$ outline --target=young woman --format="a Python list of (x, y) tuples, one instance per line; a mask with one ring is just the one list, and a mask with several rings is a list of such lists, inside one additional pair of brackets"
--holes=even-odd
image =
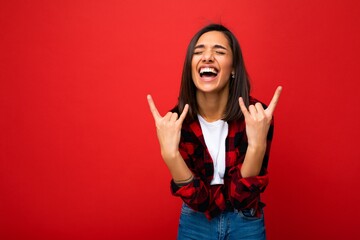
[(150, 95), (147, 96), (150, 109), (154, 118), (162, 157), (172, 175), (171, 188), (173, 194), (182, 198), (183, 203), (179, 224), (178, 239), (265, 239), (265, 229), (263, 213), (262, 209), (264, 205), (260, 200), (260, 195), (268, 184), (267, 168), (271, 142), (273, 134), (273, 123), (272, 116), (280, 95), (281, 87), (278, 87), (268, 107), (250, 96), (250, 85), (239, 44), (234, 35), (222, 25), (212, 24), (201, 29), (192, 39), (188, 48), (183, 70), (179, 98), (176, 107), (164, 116), (160, 115)]

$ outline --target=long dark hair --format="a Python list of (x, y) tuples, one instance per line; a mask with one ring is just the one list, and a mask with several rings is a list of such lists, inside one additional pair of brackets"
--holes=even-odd
[(218, 24), (211, 24), (204, 27), (195, 34), (191, 40), (188, 46), (183, 68), (181, 86), (178, 100), (177, 109), (180, 113), (183, 111), (185, 104), (189, 104), (190, 107), (187, 116), (187, 121), (191, 121), (197, 119), (198, 109), (196, 98), (196, 88), (193, 82), (191, 64), (195, 45), (200, 37), (205, 33), (212, 31), (218, 31), (223, 33), (228, 40), (233, 54), (233, 67), (235, 71), (234, 78), (230, 77), (229, 90), (229, 95), (223, 120), (228, 121), (236, 120), (242, 117), (242, 113), (239, 106), (238, 100), (240, 96), (244, 99), (245, 104), (248, 108), (249, 104), (250, 82), (245, 66), (240, 46), (236, 38), (232, 32), (222, 25)]

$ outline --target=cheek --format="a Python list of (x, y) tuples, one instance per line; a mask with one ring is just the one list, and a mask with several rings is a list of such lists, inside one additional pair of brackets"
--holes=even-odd
[(191, 73), (193, 77), (196, 72), (197, 70), (197, 65), (195, 61), (192, 61), (191, 66)]
[(233, 68), (232, 60), (227, 60), (229, 61), (225, 61), (224, 64), (224, 69), (226, 69), (226, 72), (230, 72), (234, 69)]
[(196, 68), (196, 64), (192, 63), (191, 66), (191, 70), (197, 69)]
[(199, 57), (195, 55), (195, 56), (192, 57), (191, 64), (192, 68), (196, 67), (196, 66), (199, 61)]

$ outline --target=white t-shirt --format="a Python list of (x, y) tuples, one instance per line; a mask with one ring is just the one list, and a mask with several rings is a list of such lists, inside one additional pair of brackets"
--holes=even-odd
[(214, 122), (208, 122), (203, 118), (199, 114), (198, 116), (199, 120), (202, 131), (207, 148), (213, 161), (214, 167), (214, 175), (210, 185), (220, 184), (224, 184), (223, 178), (224, 178), (226, 164), (225, 157), (226, 156), (225, 149), (225, 141), (228, 134), (228, 123), (222, 120), (218, 120)]

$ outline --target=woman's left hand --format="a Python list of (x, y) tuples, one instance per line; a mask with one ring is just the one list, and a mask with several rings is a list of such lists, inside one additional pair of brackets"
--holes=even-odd
[(245, 120), (246, 128), (246, 132), (248, 140), (248, 146), (255, 148), (263, 146), (266, 146), (267, 135), (272, 119), (274, 111), (279, 99), (282, 89), (280, 85), (276, 90), (274, 95), (269, 105), (265, 110), (262, 105), (262, 104), (258, 102), (254, 105), (250, 105), (248, 110), (246, 107), (242, 98), (239, 98), (239, 102), (240, 108), (244, 116)]

